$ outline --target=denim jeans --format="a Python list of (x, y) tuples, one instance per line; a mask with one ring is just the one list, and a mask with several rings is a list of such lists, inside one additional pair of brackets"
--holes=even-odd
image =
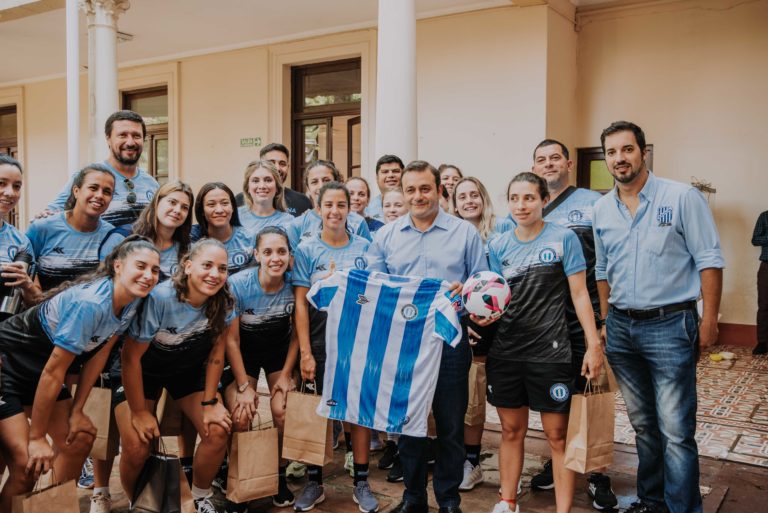
[(627, 407), (630, 421), (636, 433), (636, 441), (639, 464), (637, 476), (637, 494), (642, 501), (663, 508), (665, 504), (671, 513), (695, 513), (703, 511), (699, 487), (699, 467), (697, 445), (695, 439), (697, 398), (696, 391), (696, 364), (698, 357), (698, 317), (695, 311), (689, 310), (667, 314), (657, 319), (645, 320), (634, 320), (611, 309), (606, 321), (607, 337), (606, 354), (616, 376)]
[[(436, 460), (433, 472), (433, 486), (437, 502), (440, 507), (458, 507), (461, 501), (458, 489), (463, 477), (464, 447), (464, 418), (468, 402), (468, 373), (471, 361), (471, 356), (465, 328), (462, 339), (455, 349), (444, 345), (441, 359), (437, 383), (432, 407), (437, 433), (436, 448)], [(405, 490), (402, 498), (410, 503), (427, 505), (427, 438), (404, 436), (399, 437), (398, 445), (403, 471)]]

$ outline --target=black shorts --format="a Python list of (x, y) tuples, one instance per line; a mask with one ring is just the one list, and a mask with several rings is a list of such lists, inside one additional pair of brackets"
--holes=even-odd
[(472, 354), (474, 356), (487, 356), (492, 342), (498, 328), (498, 324), (494, 323), (484, 327), (479, 326), (470, 320), (467, 315), (462, 318), (462, 324), (466, 323), (467, 327), (472, 329), (481, 337), (475, 345), (471, 346)]
[[(4, 420), (20, 413), (24, 413), (24, 407), (33, 405), (35, 395), (38, 383), (37, 379), (29, 380), (23, 374), (14, 369), (10, 360), (4, 355), (0, 355), (2, 359), (2, 366), (0, 370), (0, 420)], [(57, 397), (56, 401), (70, 399), (71, 395), (65, 384), (62, 384), (62, 388)]]
[(551, 363), (510, 361), (489, 357), (486, 361), (487, 387), (487, 400), (494, 406), (504, 408), (517, 408), (526, 406), (535, 411), (551, 413), (569, 413), (570, 399), (573, 388), (573, 372), (571, 363)]
[[(159, 398), (163, 388), (167, 390), (169, 394), (175, 401), (196, 392), (201, 392), (205, 390), (205, 365), (198, 368), (189, 369), (177, 374), (169, 374), (162, 377), (143, 375), (143, 386), (145, 399), (155, 401)], [(113, 395), (112, 399), (113, 407), (126, 399), (123, 385), (121, 380), (112, 380), (112, 385)]]
[[(266, 376), (276, 372), (282, 371), (287, 357), (288, 350), (287, 346), (274, 348), (271, 352), (264, 352), (257, 355), (243, 355), (243, 361), (245, 369), (247, 375), (258, 381), (261, 370), (263, 369)], [(236, 379), (228, 363), (223, 370), (220, 382), (223, 391)]]

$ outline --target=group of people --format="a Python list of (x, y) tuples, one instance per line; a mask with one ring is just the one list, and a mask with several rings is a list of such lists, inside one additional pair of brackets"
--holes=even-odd
[[(6, 217), (18, 202), (24, 177), (20, 163), (0, 155), (0, 260), (4, 285), (23, 300), (23, 310), (0, 323), (0, 456), (10, 475), (0, 494), (0, 512), (10, 512), (12, 497), (30, 491), (41, 473), (53, 468), (57, 481), (79, 478), (96, 432), (82, 407), (102, 372), (107, 374), (121, 447), (120, 479), (127, 496), (133, 497), (141, 469), (160, 433), (154, 408), (163, 389), (183, 412), (187, 430), (179, 445), (198, 513), (215, 513), (211, 485), (219, 482), (231, 432), (249, 429), (258, 405), (257, 382), (263, 368), (269, 388), (272, 417), (282, 437), (287, 392), (306, 385), (321, 389), (326, 371), (326, 313), (315, 307), (307, 293), (335, 272), (354, 269), (441, 280), (447, 293), (455, 296), (471, 275), (489, 269), (503, 276), (512, 290), (512, 302), (499, 319), (462, 315), (460, 343), (442, 347), (431, 406), (437, 434), (433, 439), (379, 432), (354, 424), (344, 424), (354, 499), (362, 512), (376, 512), (380, 506), (368, 482), (370, 451), (386, 436), (380, 465), (405, 484), (397, 513), (427, 512), (427, 470), (433, 458), (433, 488), (441, 513), (461, 512), (459, 491), (469, 491), (484, 480), (479, 458), (483, 426), (464, 426), (470, 361), (486, 363), (488, 401), (497, 408), (502, 425), (499, 502), (489, 506), (494, 513), (517, 512), (529, 410), (539, 411), (552, 457), (530, 487), (555, 490), (557, 512), (570, 512), (576, 480), (563, 464), (570, 398), (600, 373), (606, 355), (617, 377), (638, 441), (638, 498), (631, 513), (701, 512), (695, 432), (695, 368), (699, 347), (715, 342), (723, 264), (717, 233), (705, 200), (694, 188), (655, 176), (646, 166), (645, 135), (636, 124), (616, 121), (602, 132), (601, 141), (616, 187), (605, 196), (569, 185), (573, 164), (565, 144), (548, 138), (534, 148), (532, 169), (512, 176), (505, 191), (510, 215), (497, 218), (486, 186), (452, 166), (381, 156), (376, 165), (377, 196), (363, 177), (343, 178), (333, 162), (320, 160), (306, 165), (303, 194), (288, 188), (289, 150), (281, 144), (268, 144), (245, 170), (240, 194), (221, 182), (208, 182), (196, 193), (180, 180), (160, 185), (138, 166), (146, 130), (142, 118), (131, 111), (116, 111), (105, 124), (108, 159), (81, 169), (23, 235)], [(322, 466), (307, 466), (307, 485), (295, 497), (286, 484), (288, 461), (280, 460), (274, 505), (307, 512), (325, 499)], [(110, 512), (110, 461), (95, 461), (91, 513)], [(617, 503), (607, 474), (590, 473), (587, 489), (596, 509), (613, 509)], [(247, 504), (226, 503), (227, 513), (246, 511)], [(705, 305), (700, 319), (695, 306), (700, 296)], [(656, 269), (665, 269), (665, 280), (656, 279)], [(17, 256), (32, 256), (30, 266)]]

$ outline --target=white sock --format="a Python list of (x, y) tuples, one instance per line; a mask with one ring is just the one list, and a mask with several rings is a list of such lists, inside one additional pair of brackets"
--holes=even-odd
[(198, 488), (193, 484), (191, 488), (191, 492), (193, 499), (197, 500), (209, 497), (211, 497), (213, 494), (211, 487), (209, 487), (206, 489)]
[(93, 490), (93, 495), (102, 494), (106, 496), (110, 497), (110, 489), (107, 485), (107, 487), (95, 487)]

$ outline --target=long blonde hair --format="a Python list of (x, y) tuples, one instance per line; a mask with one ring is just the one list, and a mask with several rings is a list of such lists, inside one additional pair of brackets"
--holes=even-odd
[(249, 191), (249, 181), (253, 173), (259, 169), (266, 169), (271, 174), (276, 186), (276, 192), (272, 202), (272, 206), (276, 211), (286, 212), (286, 206), (284, 197), (285, 193), (285, 189), (276, 166), (270, 161), (266, 160), (256, 160), (249, 163), (246, 168), (244, 173), (243, 190), (245, 202), (249, 209), (253, 209), (253, 200)]
[(470, 182), (475, 185), (480, 195), (483, 202), (483, 207), (478, 228), (482, 239), (486, 241), (495, 228), (495, 215), (491, 199), (487, 190), (480, 180), (474, 177), (470, 176), (459, 180), (454, 187), (454, 191), (451, 197), (451, 201), (454, 212), (456, 216), (463, 219), (459, 213), (456, 203), (456, 195), (459, 185), (465, 182)]

